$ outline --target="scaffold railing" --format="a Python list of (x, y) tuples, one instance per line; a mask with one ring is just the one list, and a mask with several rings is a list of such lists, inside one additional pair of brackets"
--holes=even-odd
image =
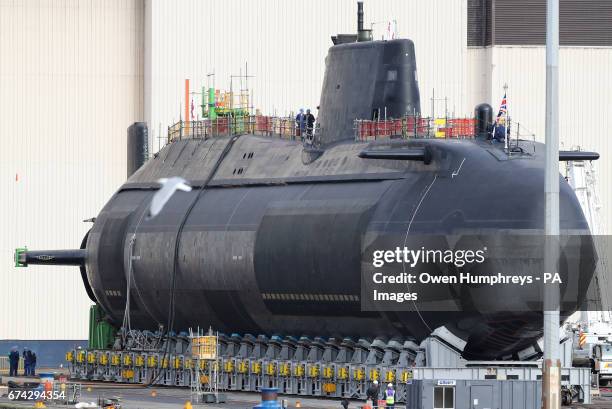
[(475, 134), (476, 119), (472, 118), (436, 118), (408, 115), (401, 118), (394, 119), (364, 120), (359, 119), (354, 121), (355, 137), (355, 141), (364, 142), (385, 138), (473, 138)]
[(198, 404), (203, 403), (210, 402), (209, 398), (212, 398), (212, 403), (217, 403), (219, 399), (219, 350), (218, 333), (212, 331), (212, 327), (206, 335), (199, 329), (194, 333), (190, 328), (191, 352), (192, 357), (191, 376), (191, 401)]
[[(286, 117), (255, 115), (248, 116), (230, 116), (192, 121), (180, 121), (168, 127), (167, 142), (185, 139), (204, 139), (222, 136), (229, 136), (249, 134), (278, 137), (282, 139), (301, 141), (314, 146), (321, 136), (321, 130), (318, 123), (313, 127), (300, 127), (293, 117)], [(368, 120), (358, 119), (354, 120), (355, 141), (364, 142), (385, 138), (473, 138), (475, 134), (476, 119), (472, 118), (434, 118), (408, 115), (398, 119)]]
[(299, 140), (303, 141), (307, 139), (313, 140), (312, 136), (316, 133), (317, 128), (300, 128), (296, 123), (295, 119), (291, 117), (282, 117), (272, 116), (254, 115), (252, 116), (220, 117), (213, 119), (206, 119), (194, 121), (180, 121), (168, 127), (167, 142), (169, 143), (176, 140), (186, 139), (201, 138), (205, 139), (220, 136), (229, 136), (245, 134), (250, 134), (270, 136), (274, 136), (289, 140)]

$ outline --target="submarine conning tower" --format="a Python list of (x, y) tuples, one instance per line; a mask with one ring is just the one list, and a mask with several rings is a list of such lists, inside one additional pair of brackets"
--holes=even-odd
[(408, 114), (420, 114), (420, 97), (417, 78), (416, 63), (414, 43), (406, 38), (386, 41), (371, 41), (371, 31), (363, 29), (363, 11), (361, 3), (358, 3), (358, 35), (340, 35), (332, 37), (334, 44), (329, 50), (325, 62), (326, 67), (320, 101), (318, 117), (322, 145), (354, 138), (354, 119), (373, 119), (398, 118)]

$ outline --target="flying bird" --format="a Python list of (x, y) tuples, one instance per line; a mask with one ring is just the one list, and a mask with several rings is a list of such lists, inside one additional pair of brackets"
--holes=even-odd
[(156, 181), (162, 185), (160, 189), (155, 193), (152, 199), (148, 210), (147, 219), (151, 219), (157, 216), (172, 196), (177, 190), (188, 192), (193, 189), (187, 184), (186, 180), (180, 177), (172, 177), (170, 178), (162, 178)]

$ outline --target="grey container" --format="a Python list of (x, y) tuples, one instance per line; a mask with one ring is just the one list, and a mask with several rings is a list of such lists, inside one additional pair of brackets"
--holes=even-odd
[(539, 409), (541, 402), (541, 381), (502, 380), (415, 380), (410, 384), (406, 386), (406, 408), (441, 409)]

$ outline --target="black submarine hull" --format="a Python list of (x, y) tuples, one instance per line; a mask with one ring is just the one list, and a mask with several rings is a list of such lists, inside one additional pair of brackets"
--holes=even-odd
[[(539, 154), (513, 161), (489, 142), (458, 140), (427, 140), (391, 143), (393, 148), (427, 146), (434, 157), (429, 165), (416, 161), (362, 159), (357, 156), (369, 144), (339, 143), (329, 148), (313, 163), (304, 163), (304, 149), (300, 143), (245, 134), (232, 143), (228, 138), (177, 141), (169, 145), (128, 180), (99, 214), (87, 240), (87, 277), (95, 298), (115, 323), (120, 324), (124, 314), (128, 269), (132, 266), (131, 319), (132, 327), (156, 329), (167, 322), (172, 292), (173, 255), (178, 236), (179, 241), (175, 283), (174, 330), (210, 326), (228, 332), (321, 336), (384, 337), (407, 336), (421, 339), (443, 324), (467, 341), (465, 356), (486, 359), (501, 358), (533, 344), (541, 333), (542, 315), (531, 311), (494, 314), (502, 303), (521, 301), (521, 293), (509, 294), (503, 299), (478, 300), (478, 307), (460, 312), (428, 311), (361, 311), (361, 273), (371, 270), (372, 249), (406, 245), (406, 237), (416, 239), (415, 245), (424, 245), (423, 236), (441, 237), (499, 231), (509, 234), (543, 230), (543, 160)], [(158, 186), (154, 181), (160, 176), (181, 176), (192, 182), (193, 192), (177, 192), (158, 216), (150, 221), (141, 217)], [(562, 230), (589, 232), (582, 211), (570, 187), (562, 179), (560, 195)], [(221, 152), (231, 143), (231, 149), (204, 190), (196, 196)], [(515, 258), (513, 268), (520, 272), (530, 267)], [(179, 238), (177, 227), (184, 217), (185, 223)], [(589, 264), (583, 274), (593, 274)]]
[[(315, 137), (312, 145), (271, 137), (248, 135), (172, 141), (128, 179), (100, 212), (82, 247), (87, 253), (81, 270), (89, 296), (105, 310), (108, 320), (119, 326), (124, 322), (128, 287), (130, 295), (129, 321), (133, 328), (156, 330), (160, 325), (178, 331), (209, 326), (225, 332), (347, 337), (413, 337), (421, 340), (442, 324), (467, 342), (464, 357), (487, 359), (505, 358), (533, 344), (542, 334), (542, 313), (516, 308), (528, 302), (529, 291), (508, 292), (490, 297), (463, 287), (460, 299), (442, 287), (433, 296), (443, 300), (459, 299), (470, 307), (460, 310), (368, 311), (363, 308), (362, 276), (371, 270), (372, 251), (400, 246), (452, 245), (451, 240), (472, 235), (541, 234), (544, 228), (544, 160), (541, 143), (526, 143), (510, 156), (500, 143), (483, 140), (398, 139), (368, 143), (354, 141), (354, 120), (394, 118), (421, 114), (414, 45), (408, 39), (337, 44), (329, 50)], [(588, 227), (575, 195), (560, 176), (561, 231), (588, 235)], [(177, 191), (156, 218), (144, 217), (153, 194), (159, 189), (158, 179), (181, 176), (194, 188), (191, 192)], [(586, 235), (567, 252), (587, 282), (594, 271), (593, 246)], [(516, 254), (506, 260), (509, 272), (535, 273), (532, 263)]]

